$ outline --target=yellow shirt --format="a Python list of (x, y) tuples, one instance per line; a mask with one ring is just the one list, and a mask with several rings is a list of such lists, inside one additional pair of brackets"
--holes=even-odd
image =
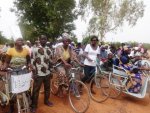
[(64, 60), (68, 60), (70, 57), (69, 48), (68, 50), (68, 47), (66, 51), (63, 47), (63, 52), (62, 56)]
[(6, 54), (10, 56), (11, 56), (10, 66), (13, 67), (17, 67), (15, 68), (20, 67), (22, 67), (20, 66), (26, 65), (27, 61), (26, 60), (26, 56), (29, 55), (29, 51), (25, 48), (22, 48), (24, 49), (20, 52), (16, 51), (16, 49), (14, 48), (9, 48)]

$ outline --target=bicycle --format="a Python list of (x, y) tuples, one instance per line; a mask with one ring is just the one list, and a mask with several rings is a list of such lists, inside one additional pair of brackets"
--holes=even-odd
[(9, 104), (9, 100), (10, 100), (8, 93), (9, 94), (7, 89), (6, 89), (8, 86), (8, 82), (6, 78), (8, 77), (4, 76), (6, 74), (4, 73), (0, 75), (0, 86), (1, 84), (0, 89), (0, 105), (3, 107), (8, 105)]
[[(51, 81), (51, 91), (54, 95), (58, 95), (61, 91), (66, 92), (68, 95), (69, 101), (72, 108), (76, 113), (82, 113), (86, 112), (88, 108), (90, 103), (90, 99), (89, 92), (87, 87), (84, 83), (79, 80), (76, 79), (76, 76), (80, 67), (75, 68), (71, 68), (69, 72), (69, 75), (67, 76), (62, 75), (62, 74), (57, 72), (56, 69), (59, 66), (63, 64), (60, 63), (53, 66), (53, 68), (55, 71), (55, 77), (54, 75)], [(81, 93), (81, 89), (82, 87), (82, 91)]]
[(31, 77), (32, 73), (27, 71), (27, 68), (25, 67), (21, 67), (23, 68), (14, 68), (16, 69), (9, 68), (5, 71), (7, 71), (6, 78), (6, 82), (5, 86), (6, 94), (10, 101), (14, 101), (14, 99), (16, 100), (17, 112), (18, 113), (28, 113), (30, 112), (29, 105), (30, 96), (28, 92), (26, 91), (28, 91), (30, 87)]
[(90, 95), (93, 100), (99, 103), (106, 101), (109, 97), (110, 91), (110, 86), (108, 78), (110, 74), (111, 73), (102, 70), (101, 67), (101, 65), (97, 62), (99, 61), (95, 61), (96, 65), (96, 72), (93, 73), (90, 79), (91, 79), (90, 84)]

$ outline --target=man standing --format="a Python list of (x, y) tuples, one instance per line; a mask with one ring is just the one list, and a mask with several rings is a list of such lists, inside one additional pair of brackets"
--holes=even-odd
[(51, 49), (50, 51), (49, 47), (46, 47), (47, 37), (45, 35), (41, 35), (39, 38), (40, 44), (41, 45), (37, 47), (36, 51), (34, 51), (33, 64), (35, 68), (34, 78), (34, 82), (32, 95), (32, 99), (31, 112), (36, 112), (36, 110), (38, 103), (39, 92), (41, 87), (42, 83), (44, 84), (44, 104), (51, 107), (52, 105), (53, 107), (53, 103), (48, 100), (50, 95), (50, 74), (49, 65), (51, 53)]

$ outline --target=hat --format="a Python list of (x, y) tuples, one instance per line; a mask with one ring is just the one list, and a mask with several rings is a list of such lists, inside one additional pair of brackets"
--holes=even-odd
[(30, 43), (32, 43), (28, 40), (25, 42)]
[(142, 47), (143, 45), (144, 44), (140, 43), (139, 42), (138, 47)]
[(62, 36), (62, 38), (65, 38), (70, 39), (70, 35), (67, 33), (63, 33)]
[(135, 50), (138, 50), (140, 48), (138, 47), (134, 47)]
[(57, 38), (57, 41), (62, 40), (62, 37), (61, 36)]
[(123, 48), (124, 50), (128, 50), (128, 46), (126, 44)]

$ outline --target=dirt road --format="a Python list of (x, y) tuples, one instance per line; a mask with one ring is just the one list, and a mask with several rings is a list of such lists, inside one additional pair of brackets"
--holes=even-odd
[[(106, 101), (102, 103), (97, 103), (92, 100), (91, 101), (90, 106), (86, 113), (150, 113), (150, 99), (148, 93), (144, 99), (139, 99), (128, 96), (123, 94), (124, 95), (121, 95), (119, 99), (109, 99)], [(38, 110), (37, 108), (37, 113), (74, 113), (69, 104), (68, 97), (61, 98), (51, 95), (50, 101), (51, 100), (54, 104), (54, 106), (52, 107), (48, 107), (43, 104), (43, 98), (44, 94), (40, 94), (39, 101)], [(8, 108), (4, 108), (6, 109), (2, 111), (2, 108), (0, 108), (0, 113), (6, 113), (6, 112)]]
[[(122, 95), (119, 99), (109, 99), (103, 103), (97, 103), (91, 100), (90, 106), (86, 113), (150, 113), (150, 99), (148, 93), (144, 99), (139, 99), (131, 97), (126, 95)], [(67, 97), (61, 98), (56, 97), (52, 95), (51, 97), (51, 101), (55, 104), (54, 105), (53, 107), (48, 107), (43, 104), (43, 94), (40, 94), (39, 105), (37, 112), (38, 113), (70, 113), (74, 113), (71, 108), (69, 104), (69, 102)]]

